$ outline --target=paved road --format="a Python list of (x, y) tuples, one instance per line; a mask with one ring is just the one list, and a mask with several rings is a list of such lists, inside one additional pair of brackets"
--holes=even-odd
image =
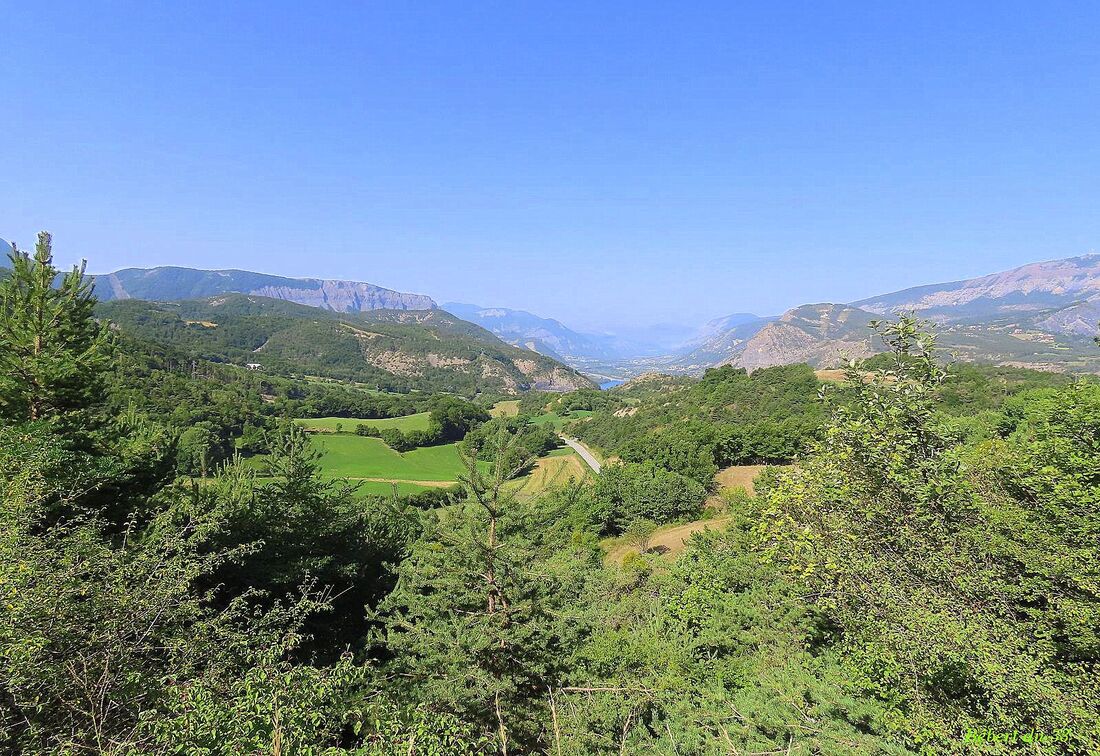
[(560, 437), (564, 442), (578, 453), (581, 457), (596, 474), (599, 474), (601, 470), (601, 464), (581, 442), (561, 434)]

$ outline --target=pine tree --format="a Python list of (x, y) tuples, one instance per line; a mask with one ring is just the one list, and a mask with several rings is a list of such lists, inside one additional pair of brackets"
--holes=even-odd
[(563, 656), (550, 612), (556, 601), (554, 580), (534, 568), (523, 507), (504, 485), (518, 469), (503, 460), (514, 459), (506, 446), (488, 472), (481, 471), (474, 457), (467, 457), (463, 481), (467, 500), (433, 513), (424, 536), (398, 570), (399, 583), (380, 608), (386, 624), (385, 643), (403, 674), (412, 684), (411, 696), (443, 711), (459, 713), (465, 721), (479, 725), (502, 753), (531, 750), (539, 740), (539, 709)]
[(63, 421), (68, 414), (96, 405), (103, 395), (101, 377), (110, 357), (111, 341), (109, 331), (91, 316), (95, 303), (91, 284), (84, 276), (84, 263), (59, 278), (53, 263), (51, 235), (41, 231), (33, 256), (14, 248), (10, 256), (12, 268), (10, 276), (0, 283), (0, 418), (13, 422), (46, 420), (52, 422)]

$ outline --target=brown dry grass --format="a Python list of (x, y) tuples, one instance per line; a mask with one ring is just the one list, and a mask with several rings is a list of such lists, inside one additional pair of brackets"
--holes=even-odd
[(845, 378), (845, 371), (841, 369), (823, 369), (814, 371), (817, 378), (823, 382), (838, 383), (844, 382)]
[(719, 490), (742, 488), (750, 495), (755, 495), (754, 482), (757, 476), (765, 469), (766, 465), (739, 465), (725, 468), (719, 471), (716, 477)]
[[(727, 515), (658, 529), (649, 541), (649, 551), (658, 553), (666, 559), (673, 559), (683, 551), (687, 542), (695, 533), (709, 529), (720, 529), (730, 521)], [(716, 476), (719, 492), (739, 488), (743, 489), (750, 495), (755, 495), (754, 480), (767, 465), (742, 465), (728, 467), (720, 471)], [(619, 565), (627, 555), (637, 549), (633, 544), (623, 542), (619, 539), (608, 539), (605, 543), (608, 561)], [(722, 513), (725, 509), (725, 502), (719, 494), (708, 498), (707, 507)]]
[(490, 409), (489, 414), (493, 417), (513, 417), (518, 415), (520, 402), (517, 400), (508, 400), (498, 402)]
[(571, 479), (582, 480), (589, 476), (589, 468), (576, 453), (565, 455), (544, 457), (537, 460), (531, 472), (514, 482), (516, 495), (522, 499), (532, 498), (541, 494), (552, 487), (563, 485)]
[[(648, 552), (656, 553), (669, 560), (673, 559), (683, 551), (693, 534), (706, 530), (718, 530), (723, 528), (730, 522), (728, 517), (701, 520), (657, 530), (648, 541)], [(604, 544), (608, 547), (606, 558), (609, 563), (621, 564), (628, 555), (637, 551), (636, 546), (631, 543), (625, 543), (618, 539), (611, 539)]]

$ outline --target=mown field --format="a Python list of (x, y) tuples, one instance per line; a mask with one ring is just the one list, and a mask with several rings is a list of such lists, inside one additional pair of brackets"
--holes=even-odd
[(398, 496), (405, 496), (419, 493), (432, 488), (449, 488), (454, 484), (442, 483), (437, 486), (428, 486), (416, 483), (402, 482), (367, 481), (356, 481), (358, 488), (358, 496), (383, 496), (387, 497), (392, 495), (394, 486), (398, 487)]
[[(293, 421), (312, 433), (311, 442), (321, 454), (319, 463), (326, 477), (351, 479), (360, 484), (360, 491), (365, 494), (388, 495), (396, 483), (400, 495), (456, 484), (463, 467), (457, 444), (423, 447), (402, 454), (394, 451), (378, 438), (354, 435), (356, 425), (363, 423), (380, 429), (395, 428), (405, 432), (428, 429), (429, 412), (395, 418), (369, 419), (334, 417), (297, 419)], [(588, 475), (588, 469), (570, 448), (564, 447), (552, 452), (537, 462), (532, 471), (513, 483), (527, 497), (573, 478), (582, 478)], [(566, 422), (590, 415), (586, 410), (565, 414), (549, 413), (536, 417), (533, 423), (561, 428)], [(518, 409), (518, 402), (504, 401), (493, 407), (493, 415), (513, 416)], [(255, 458), (255, 464), (261, 464), (261, 458)]]
[(574, 451), (567, 446), (555, 450), (538, 459), (528, 473), (509, 483), (510, 490), (514, 491), (520, 499), (534, 498), (549, 489), (564, 485), (571, 479), (577, 481), (590, 478), (591, 473), (588, 467)]
[(517, 400), (503, 400), (495, 404), (490, 410), (490, 414), (494, 417), (513, 417), (518, 415), (520, 402)]
[(381, 430), (393, 428), (406, 432), (417, 430), (426, 431), (429, 426), (430, 413), (425, 412), (401, 417), (373, 419), (364, 419), (341, 417), (307, 418), (293, 420), (307, 430), (323, 432), (335, 432), (338, 424), (343, 432), (354, 433), (356, 426), (360, 424), (368, 425)]
[(325, 473), (333, 477), (362, 478), (376, 478), (388, 480), (423, 481), (454, 481), (463, 469), (457, 444), (452, 444), (418, 448), (403, 454), (397, 453), (384, 444), (380, 439), (343, 434), (323, 435), (312, 436), (312, 442), (322, 453), (320, 463)]
[[(392, 493), (393, 484), (397, 484), (401, 495), (420, 492), (430, 488), (444, 488), (454, 484), (464, 469), (459, 453), (457, 444), (423, 447), (401, 454), (392, 450), (379, 439), (348, 434), (319, 433), (311, 436), (311, 442), (321, 455), (318, 460), (323, 476), (330, 478), (346, 478), (360, 484), (360, 493), (386, 495)], [(248, 458), (245, 463), (260, 469), (263, 465), (264, 456)]]

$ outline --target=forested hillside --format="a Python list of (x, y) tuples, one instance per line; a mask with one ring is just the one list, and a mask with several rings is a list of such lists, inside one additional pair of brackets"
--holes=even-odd
[(353, 381), (386, 391), (446, 391), (472, 396), (481, 393), (515, 393), (533, 388), (565, 390), (592, 385), (588, 379), (550, 358), (506, 344), (488, 332), (439, 310), (413, 311), (377, 310), (359, 314), (337, 313), (274, 299), (240, 294), (227, 294), (209, 299), (161, 303), (127, 300), (103, 303), (95, 311), (129, 335), (175, 348), (201, 359), (257, 365), (272, 373), (328, 377)]
[[(325, 401), (354, 415), (420, 409), (418, 396), (373, 398), (355, 386), (314, 387), (221, 364), (179, 365), (179, 355), (201, 350), (188, 325), (209, 310), (130, 309), (131, 320), (170, 342), (159, 352), (94, 318), (95, 300), (78, 270), (55, 286), (49, 235), (42, 234), (34, 256), (15, 255), (0, 297), (0, 750), (7, 753), (210, 754), (725, 754), (1094, 753), (1100, 745), (1100, 384), (1021, 372), (944, 369), (934, 339), (907, 317), (877, 329), (886, 354), (836, 377), (798, 365), (752, 373), (724, 367), (696, 380), (648, 378), (615, 392), (532, 393), (510, 403), (514, 416), (494, 419), (464, 404), (433, 404), (438, 428), (465, 421), (463, 492), (414, 508), (397, 498), (362, 497), (353, 482), (323, 476), (308, 437), (296, 423), (274, 423), (262, 472), (239, 460), (200, 478), (177, 473), (177, 454), (188, 426), (221, 416), (240, 426)], [(568, 426), (622, 453), (592, 479), (566, 481), (535, 496), (520, 496), (512, 482), (554, 440), (544, 424), (567, 417), (591, 417)], [(682, 551), (669, 555), (647, 546), (654, 527), (700, 521), (716, 465), (789, 443), (774, 455), (798, 463), (766, 470), (751, 493), (732, 495)], [(248, 353), (248, 338), (274, 338), (242, 312), (214, 343), (224, 359)], [(636, 545), (622, 560), (608, 559), (604, 537)], [(392, 339), (393, 322), (358, 322)]]
[[(599, 402), (591, 406), (593, 414), (571, 424), (568, 431), (606, 453), (616, 455), (628, 462), (654, 461), (669, 470), (690, 476), (709, 486), (717, 469), (731, 465), (790, 463), (808, 451), (819, 440), (830, 409), (850, 399), (851, 390), (832, 381), (841, 371), (816, 372), (805, 363), (760, 369), (751, 373), (729, 366), (708, 370), (701, 379), (646, 376), (607, 391)], [(945, 381), (936, 388), (938, 414), (958, 431), (974, 435), (988, 433), (1006, 399), (1027, 390), (1068, 385), (1074, 381), (1067, 375), (1026, 369), (954, 363), (947, 370)], [(885, 366), (890, 358), (887, 353), (855, 364), (865, 373)], [(550, 401), (552, 406), (574, 406), (577, 400), (571, 395)]]

